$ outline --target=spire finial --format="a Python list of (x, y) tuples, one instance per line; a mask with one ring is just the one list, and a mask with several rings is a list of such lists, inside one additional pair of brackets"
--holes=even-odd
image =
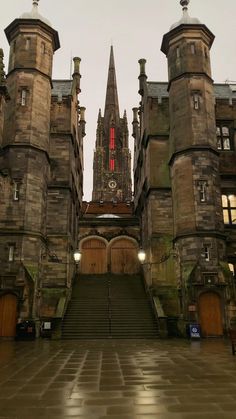
[(188, 9), (188, 7), (187, 7), (190, 1), (191, 0), (180, 0), (180, 3), (183, 8), (183, 11)]

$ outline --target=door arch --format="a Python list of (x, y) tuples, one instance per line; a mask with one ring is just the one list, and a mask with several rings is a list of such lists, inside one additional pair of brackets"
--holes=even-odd
[(14, 337), (16, 332), (16, 328), (17, 306), (17, 298), (15, 295), (11, 294), (6, 294), (0, 297), (0, 337)]
[(81, 261), (81, 265), (80, 272), (84, 274), (101, 274), (107, 272), (107, 248), (106, 241), (99, 238), (94, 237), (90, 237), (83, 241), (81, 245), (81, 254), (82, 252)]
[(111, 242), (109, 249), (109, 253), (110, 265), (111, 273), (120, 274), (135, 274), (139, 272), (140, 268), (140, 264), (138, 260), (138, 243), (134, 240), (129, 238), (125, 238), (121, 237), (123, 238), (118, 238)]
[(200, 295), (199, 300), (199, 313), (202, 335), (206, 337), (221, 336), (223, 335), (223, 326), (222, 315), (221, 300), (220, 296), (216, 293), (212, 292), (207, 292)]

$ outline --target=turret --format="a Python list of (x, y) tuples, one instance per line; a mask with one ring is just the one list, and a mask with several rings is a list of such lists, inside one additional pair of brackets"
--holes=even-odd
[(31, 13), (25, 13), (19, 18), (14, 20), (5, 30), (6, 35), (10, 46), (9, 67), (7, 79), (11, 101), (15, 103), (15, 107), (10, 106), (6, 110), (6, 119), (4, 131), (4, 145), (16, 143), (28, 143), (47, 151), (49, 146), (49, 135), (50, 117), (52, 62), (53, 58), (53, 54), (60, 46), (58, 34), (51, 26), (50, 22), (39, 14), (38, 9), (38, 1), (33, 1), (33, 7)]
[[(181, 0), (180, 2), (183, 7), (183, 15), (180, 21), (173, 25), (168, 33), (164, 35), (161, 49), (167, 55), (169, 79), (170, 140), (170, 166), (172, 189), (174, 220), (174, 242), (177, 253), (180, 259), (180, 275), (179, 282), (185, 287), (200, 281), (204, 283), (207, 272), (214, 272), (216, 283), (220, 274), (220, 261), (224, 259), (225, 245), (224, 241), (219, 169), (219, 156), (217, 151), (213, 83), (211, 76), (210, 57), (210, 49), (215, 37), (208, 28), (198, 20), (189, 16), (187, 7), (190, 0)], [(187, 295), (184, 302), (185, 308), (192, 302), (187, 298), (194, 298)], [(190, 265), (193, 273), (191, 279), (186, 273)]]

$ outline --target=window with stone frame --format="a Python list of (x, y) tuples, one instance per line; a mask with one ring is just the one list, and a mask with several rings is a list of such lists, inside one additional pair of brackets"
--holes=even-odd
[(201, 98), (201, 92), (199, 91), (193, 91), (192, 94), (193, 109), (196, 110), (200, 110)]
[(235, 225), (236, 227), (236, 195), (232, 194), (226, 194), (222, 195), (222, 202), (223, 214), (224, 224), (229, 225)]
[(207, 201), (207, 181), (203, 180), (202, 180), (198, 181), (199, 198), (200, 202), (203, 203)]
[(20, 96), (20, 102), (21, 106), (26, 106), (27, 92), (27, 91), (24, 87), (21, 91)]
[(26, 38), (25, 43), (25, 49), (28, 50), (30, 49), (31, 43), (31, 39), (30, 38)]
[(203, 259), (208, 262), (210, 261), (210, 246), (211, 248), (210, 244), (203, 244), (202, 250), (201, 254)]
[(15, 246), (14, 244), (10, 244), (8, 248), (8, 260), (9, 262), (13, 262), (14, 260)]
[(13, 200), (15, 201), (19, 201), (19, 184), (18, 182), (14, 182), (13, 185)]
[(228, 265), (230, 271), (234, 278), (235, 276), (235, 263), (229, 262)]
[(218, 150), (225, 151), (229, 151), (233, 149), (233, 137), (232, 128), (230, 123), (220, 122), (218, 121), (216, 124), (217, 147)]

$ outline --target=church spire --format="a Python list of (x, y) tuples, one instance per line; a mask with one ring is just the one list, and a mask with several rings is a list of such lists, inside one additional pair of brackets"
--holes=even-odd
[(116, 74), (114, 57), (113, 46), (111, 46), (110, 53), (109, 67), (108, 74), (107, 86), (106, 95), (105, 107), (104, 118), (109, 120), (109, 121), (113, 118), (114, 122), (118, 122), (120, 117), (119, 114), (119, 108), (118, 95), (116, 78)]

